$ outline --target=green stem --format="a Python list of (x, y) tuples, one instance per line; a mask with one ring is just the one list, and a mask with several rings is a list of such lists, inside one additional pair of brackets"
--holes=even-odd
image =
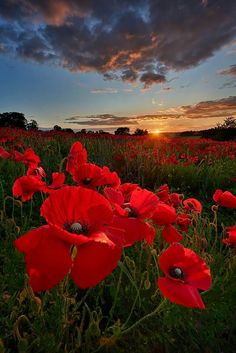
[(166, 303), (166, 299), (164, 299), (157, 307), (155, 310), (150, 313), (147, 314), (137, 321), (132, 325), (128, 328), (121, 332), (121, 335), (127, 334), (128, 333), (137, 327), (145, 321), (149, 319), (154, 317), (155, 316), (162, 311), (160, 310), (163, 309), (164, 304)]
[(62, 173), (62, 170), (64, 162), (67, 160), (67, 157), (66, 157), (62, 159), (59, 165), (59, 173)]
[(126, 326), (128, 323), (132, 315), (136, 305), (138, 299), (140, 295), (140, 290), (142, 286), (143, 280), (143, 278), (141, 278), (139, 289), (139, 291), (138, 291), (134, 301), (130, 312), (127, 319), (123, 325), (123, 327), (127, 327)]
[(109, 312), (109, 317), (106, 328), (108, 327), (108, 326), (111, 321), (112, 317), (117, 301), (118, 295), (120, 290), (122, 279), (123, 271), (121, 267), (119, 276), (116, 290), (114, 300), (111, 308)]

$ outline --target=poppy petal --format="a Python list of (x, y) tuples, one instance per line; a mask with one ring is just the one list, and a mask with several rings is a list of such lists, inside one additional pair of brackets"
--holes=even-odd
[(75, 222), (79, 222), (85, 225), (91, 225), (95, 228), (100, 225), (108, 223), (112, 220), (113, 214), (110, 204), (102, 195), (95, 191), (81, 187), (73, 186), (65, 186), (65, 187), (54, 192), (46, 199), (41, 207), (41, 215), (45, 218), (48, 223), (55, 225), (61, 228), (64, 228), (65, 224), (71, 224)]
[(115, 268), (117, 264), (120, 259), (122, 253), (122, 249), (111, 242), (101, 242), (96, 240), (80, 246), (77, 249), (77, 254), (72, 267), (71, 276), (75, 283), (81, 288), (85, 288), (94, 287), (109, 275)]
[(161, 202), (159, 202), (155, 210), (153, 216), (152, 214), (152, 219), (154, 223), (160, 226), (170, 224), (174, 222), (175, 222), (177, 217), (175, 208), (171, 206), (165, 204)]
[(103, 191), (105, 196), (112, 204), (116, 204), (120, 205), (120, 206), (124, 204), (124, 198), (121, 192), (116, 190), (113, 188), (109, 187), (105, 187)]
[(49, 226), (43, 226), (38, 228), (31, 230), (15, 241), (16, 248), (21, 252), (25, 253), (25, 259), (27, 272), (29, 276), (29, 282), (32, 288), (35, 292), (48, 290), (58, 284), (66, 275), (71, 267), (72, 263), (70, 252), (70, 245), (59, 239), (56, 235), (54, 230)]
[(124, 234), (124, 247), (127, 247), (133, 245), (136, 241), (140, 241), (146, 239), (147, 243), (150, 244), (153, 242), (156, 233), (155, 228), (150, 225), (147, 223), (140, 220), (136, 218), (115, 216), (112, 223), (112, 226), (123, 229), (125, 233)]
[(173, 281), (167, 278), (162, 277), (158, 279), (158, 286), (162, 294), (170, 300), (171, 302), (191, 308), (197, 308), (201, 309), (205, 308), (205, 306), (199, 293), (197, 289), (191, 285), (175, 281)]
[(171, 225), (166, 225), (162, 231), (162, 235), (164, 239), (167, 243), (179, 242), (183, 240), (183, 236)]
[(153, 213), (158, 204), (159, 200), (157, 196), (153, 193), (145, 189), (140, 189), (142, 190), (134, 190), (131, 196), (130, 201), (132, 208), (137, 211), (138, 217), (140, 219), (146, 219), (152, 216)]
[(13, 185), (12, 191), (14, 196), (16, 197), (20, 197), (20, 195), (23, 202), (30, 200), (34, 193), (40, 191), (44, 189), (46, 185), (42, 180), (38, 179), (38, 177), (30, 175), (26, 175), (28, 176), (23, 176), (16, 179)]

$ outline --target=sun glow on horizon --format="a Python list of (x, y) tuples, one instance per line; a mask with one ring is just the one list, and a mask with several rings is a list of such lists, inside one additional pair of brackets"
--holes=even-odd
[(152, 132), (156, 135), (160, 134), (160, 130), (157, 129)]

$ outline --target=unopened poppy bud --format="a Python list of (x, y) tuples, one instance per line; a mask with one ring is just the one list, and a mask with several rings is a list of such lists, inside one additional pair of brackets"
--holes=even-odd
[(149, 288), (150, 290), (151, 284), (151, 283), (149, 279), (146, 279), (144, 282), (144, 289), (148, 290)]
[(208, 243), (206, 238), (202, 238), (204, 239), (201, 239), (200, 245), (202, 249), (206, 249), (208, 247)]
[(218, 210), (218, 206), (217, 205), (213, 205), (211, 208), (212, 212), (217, 212)]
[(125, 258), (126, 263), (128, 267), (131, 271), (135, 270), (136, 266), (135, 267), (135, 262), (130, 258), (127, 256)]
[(152, 249), (151, 251), (151, 255), (156, 256), (157, 256), (157, 252), (156, 249)]

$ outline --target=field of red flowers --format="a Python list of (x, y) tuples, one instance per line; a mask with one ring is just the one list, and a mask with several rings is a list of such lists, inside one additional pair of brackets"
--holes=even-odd
[(236, 276), (236, 227), (235, 222), (236, 196), (236, 142), (218, 142), (202, 139), (174, 139), (147, 137), (122, 137), (110, 135), (84, 135), (49, 132), (30, 132), (1, 128), (0, 133), (0, 249), (1, 272), (0, 284), (1, 310), (0, 325), (0, 352), (64, 352), (68, 353), (109, 352), (126, 352), (130, 351), (167, 353), (176, 352), (233, 353), (235, 349), (236, 326), (234, 318), (236, 289), (235, 282)]

